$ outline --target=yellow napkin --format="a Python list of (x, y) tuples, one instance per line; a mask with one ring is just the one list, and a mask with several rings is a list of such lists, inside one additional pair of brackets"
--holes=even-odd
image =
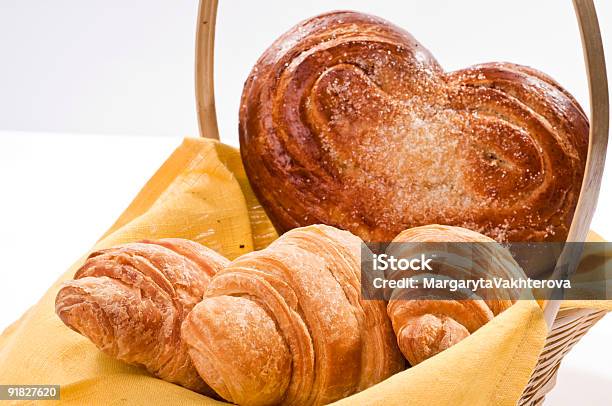
[[(275, 238), (276, 234), (249, 187), (237, 150), (216, 142), (203, 139), (186, 139), (149, 181), (128, 208), (94, 248), (106, 247), (119, 243), (147, 238), (180, 237), (196, 240), (231, 258), (252, 250), (262, 248)], [(75, 271), (82, 263), (82, 258), (54, 284), (41, 300), (0, 336), (0, 384), (61, 384), (61, 402), (69, 404), (105, 405), (117, 403), (138, 404), (210, 405), (222, 403), (153, 377), (141, 368), (130, 366), (107, 357), (85, 338), (65, 327), (54, 313), (54, 300), (61, 282), (72, 277)], [(344, 400), (339, 404), (406, 404), (421, 405), (442, 404), (465, 405), (515, 404), (527, 383), (544, 343), (547, 332), (540, 308), (534, 301), (521, 301), (459, 344), (440, 354), (365, 391)], [(599, 307), (611, 309), (610, 302), (598, 302)], [(592, 306), (592, 302), (584, 302), (582, 306)]]

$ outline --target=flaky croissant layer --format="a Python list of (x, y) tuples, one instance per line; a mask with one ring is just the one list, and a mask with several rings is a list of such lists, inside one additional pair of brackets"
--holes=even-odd
[(142, 365), (149, 371), (160, 378), (209, 395), (214, 394), (198, 375), (187, 352), (187, 347), (180, 337), (180, 327), (187, 314), (202, 298), (211, 277), (229, 263), (227, 259), (197, 243), (182, 239), (163, 239), (159, 240), (126, 244), (92, 253), (81, 268), (77, 271), (73, 280), (64, 283), (56, 298), (56, 312), (66, 325), (88, 338), (106, 354), (131, 364)]
[[(518, 290), (498, 288), (493, 291), (476, 291), (460, 290), (453, 292), (446, 290), (420, 287), (416, 289), (396, 289), (388, 293), (389, 299), (387, 310), (397, 337), (398, 344), (403, 354), (409, 362), (413, 366), (451, 347), (467, 337), (514, 303), (522, 293)], [(388, 250), (388, 254), (398, 258), (409, 258), (416, 254), (438, 252), (443, 242), (446, 250), (454, 255), (456, 260), (437, 260), (431, 254), (433, 268), (436, 272), (435, 277), (462, 279), (491, 279), (497, 277), (509, 280), (513, 278), (525, 278), (525, 275), (508, 250), (489, 238), (473, 231), (458, 227), (435, 225), (429, 225), (405, 230), (394, 239)], [(418, 275), (413, 271), (393, 271), (386, 276), (391, 280)]]
[[(320, 405), (332, 402), (368, 388), (402, 370), (405, 364), (403, 355), (414, 365), (458, 343), (511, 305), (518, 296), (518, 292), (502, 289), (488, 296), (460, 291), (451, 294), (425, 289), (394, 290), (389, 292), (390, 302), (362, 298), (361, 271), (362, 250), (368, 249), (358, 237), (330, 226), (315, 225), (289, 231), (264, 250), (244, 255), (231, 262), (197, 243), (179, 239), (167, 239), (126, 244), (92, 253), (71, 281), (64, 283), (56, 297), (56, 312), (65, 324), (88, 338), (106, 354), (129, 363), (143, 366), (156, 376), (208, 395), (217, 396), (241, 405)], [(440, 266), (444, 277), (455, 277), (467, 272), (490, 276), (487, 266), (492, 264), (501, 277), (521, 276), (522, 272), (507, 250), (489, 238), (469, 230), (456, 227), (431, 225), (407, 230), (398, 235), (389, 251), (394, 257), (411, 256), (439, 242), (478, 242), (472, 246), (472, 269), (461, 268), (463, 263)], [(385, 276), (390, 279), (411, 276), (399, 271)]]
[(396, 345), (394, 335), (382, 301), (364, 300), (360, 297), (360, 240), (350, 233), (326, 226), (318, 225), (293, 230), (285, 234), (264, 250), (242, 256), (214, 276), (203, 299), (186, 318), (182, 330), (183, 339), (189, 347), (189, 353), (198, 371), (207, 383), (226, 400), (243, 405), (316, 405), (329, 403), (369, 387), (403, 369), (404, 361)]

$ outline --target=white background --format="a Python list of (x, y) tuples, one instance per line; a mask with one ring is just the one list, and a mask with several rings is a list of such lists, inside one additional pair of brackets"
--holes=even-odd
[[(193, 92), (193, 57), (197, 0), (97, 0), (0, 0), (0, 129), (113, 134), (180, 136), (197, 133)], [(302, 19), (332, 9), (354, 9), (379, 15), (407, 29), (450, 70), (481, 62), (506, 60), (530, 65), (552, 75), (588, 108), (588, 95), (578, 30), (570, 0), (376, 0), (261, 0), (220, 0), (216, 55), (216, 90), (221, 136), (227, 142), (236, 144), (238, 105), (243, 83), (257, 58), (277, 36)], [(608, 51), (612, 43), (612, 0), (596, 0)]]
[[(0, 331), (38, 299), (48, 286), (102, 234), (183, 136), (197, 134), (193, 85), (193, 57), (197, 1), (110, 0), (102, 1), (55, 0), (0, 0), (0, 267)], [(379, 15), (407, 29), (450, 70), (480, 62), (505, 60), (529, 65), (551, 74), (588, 109), (588, 93), (578, 31), (570, 0), (436, 0), (424, 1), (364, 0), (268, 1), (220, 0), (216, 52), (216, 91), (221, 139), (237, 146), (237, 113), (242, 84), (259, 55), (279, 35), (299, 20), (332, 9), (354, 9)], [(610, 404), (612, 322), (610, 316), (591, 331), (565, 359), (555, 391), (549, 397), (550, 404)], [(593, 227), (608, 238), (612, 238), (612, 174), (608, 166)], [(612, 1), (597, 0), (598, 8), (607, 55), (612, 55)]]

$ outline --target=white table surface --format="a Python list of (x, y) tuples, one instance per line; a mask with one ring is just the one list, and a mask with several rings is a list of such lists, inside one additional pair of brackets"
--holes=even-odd
[[(2, 260), (0, 271), (0, 331), (7, 326), (38, 300), (50, 285), (106, 231), (148, 179), (181, 141), (182, 137), (107, 136), (0, 132), (0, 252)], [(561, 367), (556, 387), (546, 400), (548, 405), (612, 405), (612, 317), (608, 316), (594, 327), (565, 358)], [(605, 211), (612, 199), (612, 176), (606, 174), (599, 205), (592, 228), (611, 238), (612, 216)]]

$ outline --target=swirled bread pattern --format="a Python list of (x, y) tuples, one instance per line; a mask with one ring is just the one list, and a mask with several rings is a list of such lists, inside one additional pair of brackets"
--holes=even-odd
[[(389, 292), (388, 314), (391, 319), (400, 349), (411, 365), (415, 365), (449, 348), (467, 337), (510, 306), (519, 298), (521, 293), (519, 289), (504, 288), (486, 289), (480, 288), (475, 291), (464, 289), (453, 291), (443, 288), (426, 288), (422, 285), (414, 289), (396, 289)], [(424, 253), (429, 258), (433, 258), (431, 265), (435, 273), (425, 274), (420, 271), (396, 271), (388, 273), (387, 278), (391, 279), (428, 277), (470, 280), (501, 278), (508, 280), (527, 278), (508, 250), (490, 238), (470, 230), (458, 227), (430, 225), (405, 230), (394, 239), (386, 253), (397, 258), (412, 258)]]
[(384, 302), (360, 299), (360, 239), (348, 232), (325, 226), (311, 226), (293, 230), (285, 234), (265, 249), (242, 256), (214, 276), (203, 299), (187, 317), (182, 327), (183, 339), (189, 346), (189, 354), (202, 377), (217, 393), (228, 401), (242, 405), (295, 405), (326, 404), (372, 386), (404, 368), (404, 361), (397, 347)]
[(574, 98), (550, 77), (533, 69), (508, 63), (489, 63), (447, 73), (423, 46), (405, 31), (381, 19), (353, 12), (334, 12), (307, 19), (279, 38), (259, 59), (245, 84), (240, 109), (240, 138), (243, 161), (256, 194), (279, 232), (318, 222), (348, 230), (367, 241), (389, 241), (404, 229), (427, 224), (448, 224), (472, 229), (500, 241), (565, 241), (580, 191), (587, 151), (589, 126), (586, 116)]
[(230, 262), (211, 250), (197, 243), (182, 239), (162, 239), (160, 240), (126, 244), (92, 253), (81, 268), (76, 273), (74, 279), (64, 283), (56, 298), (56, 313), (67, 326), (87, 337), (100, 349), (110, 356), (131, 364), (142, 365), (149, 371), (160, 378), (209, 395), (215, 395), (199, 376), (188, 355), (186, 346), (180, 336), (180, 327), (187, 314), (202, 298), (211, 277)]

